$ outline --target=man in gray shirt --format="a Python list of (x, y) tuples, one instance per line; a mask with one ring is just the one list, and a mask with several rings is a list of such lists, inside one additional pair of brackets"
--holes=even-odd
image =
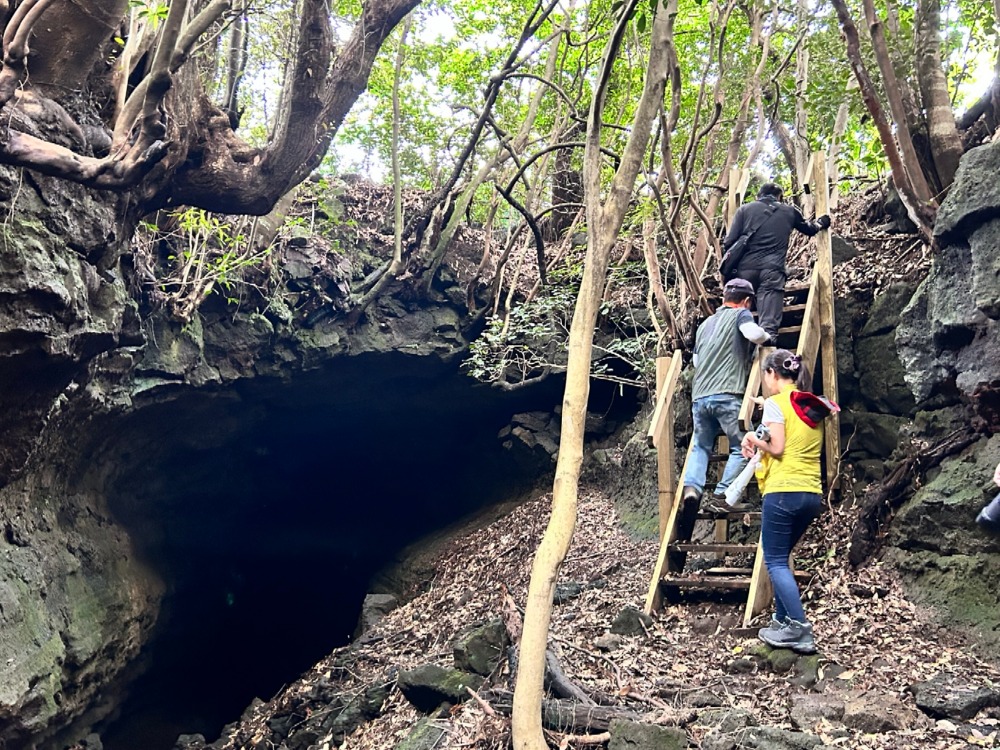
[(741, 453), (742, 432), (739, 425), (739, 413), (750, 370), (754, 344), (764, 344), (768, 339), (768, 333), (754, 322), (750, 309), (754, 296), (754, 288), (750, 282), (740, 277), (727, 282), (724, 288), (723, 305), (700, 325), (697, 332), (694, 354), (695, 373), (692, 390), (693, 435), (691, 449), (684, 478), (682, 497), (686, 506), (701, 499), (705, 484), (708, 462), (718, 433), (722, 431), (728, 437), (730, 454), (710, 505), (704, 510), (721, 511), (729, 509), (722, 493), (739, 474), (746, 462)]

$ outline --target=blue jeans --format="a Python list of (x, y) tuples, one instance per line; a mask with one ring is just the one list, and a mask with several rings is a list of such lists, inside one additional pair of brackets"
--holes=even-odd
[(744, 434), (739, 425), (739, 414), (742, 398), (731, 394), (719, 394), (698, 398), (692, 404), (693, 426), (692, 448), (682, 485), (694, 487), (701, 493), (704, 489), (709, 458), (720, 430), (725, 434), (729, 442), (730, 454), (715, 492), (722, 493), (737, 476), (746, 464), (747, 459), (743, 458), (740, 445)]
[(765, 563), (773, 586), (775, 605), (775, 617), (782, 622), (786, 616), (803, 623), (807, 622), (805, 616), (798, 587), (789, 565), (789, 557), (793, 548), (813, 520), (819, 515), (822, 505), (822, 497), (819, 493), (795, 492), (766, 493), (763, 498), (762, 528), (761, 533)]

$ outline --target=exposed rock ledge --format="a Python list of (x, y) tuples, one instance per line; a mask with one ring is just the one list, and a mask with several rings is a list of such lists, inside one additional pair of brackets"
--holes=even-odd
[(128, 678), (128, 668), (155, 624), (164, 583), (137, 555), (135, 542), (117, 522), (122, 509), (142, 519), (143, 464), (159, 453), (155, 466), (193, 484), (201, 478), (179, 457), (236, 440), (261, 415), (243, 389), (251, 381), (257, 397), (281, 392), (285, 384), (304, 376), (302, 399), (312, 393), (320, 404), (349, 377), (332, 363), (386, 356), (380, 374), (342, 398), (373, 399), (407, 378), (441, 397), (458, 377), (456, 355), (465, 350), (465, 294), (444, 268), (429, 300), (381, 299), (353, 329), (337, 311), (346, 307), (348, 261), (319, 243), (284, 248), (276, 263), (283, 271), (283, 295), (263, 314), (224, 310), (204, 313), (184, 328), (157, 315), (142, 319), (128, 288), (116, 225), (116, 198), (36, 176), (45, 192), (21, 188), (15, 171), (1, 170), (0, 197), (17, 198), (17, 209), (3, 225), (5, 248), (0, 257), (0, 376), (4, 381), (0, 425), (0, 745), (12, 750), (41, 743), (71, 722), (86, 724), (108, 713), (116, 699), (115, 684)]

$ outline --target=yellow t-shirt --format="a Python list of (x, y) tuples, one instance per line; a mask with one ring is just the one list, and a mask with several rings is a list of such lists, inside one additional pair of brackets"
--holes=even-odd
[[(783, 422), (785, 431), (785, 446), (781, 457), (775, 457), (765, 452), (756, 474), (761, 493), (790, 492), (801, 492), (822, 493), (820, 456), (823, 442), (823, 423), (811, 428), (795, 413), (790, 400), (791, 393), (797, 389), (792, 383), (783, 387), (779, 393), (768, 398), (765, 404), (764, 423)], [(780, 410), (781, 418), (776, 417)]]

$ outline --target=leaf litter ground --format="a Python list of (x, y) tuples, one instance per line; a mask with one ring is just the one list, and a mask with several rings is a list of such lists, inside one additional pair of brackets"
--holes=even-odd
[[(615, 697), (619, 704), (654, 721), (684, 725), (695, 747), (710, 727), (699, 725), (698, 707), (719, 706), (749, 710), (761, 724), (791, 729), (790, 704), (807, 689), (791, 684), (788, 677), (759, 668), (736, 675), (728, 666), (757, 643), (734, 635), (726, 628), (742, 614), (743, 601), (693, 601), (667, 607), (658, 613), (645, 635), (624, 638), (608, 652), (594, 645), (625, 606), (642, 609), (657, 551), (656, 541), (636, 539), (620, 528), (612, 500), (589, 487), (580, 493), (578, 528), (558, 581), (582, 584), (582, 594), (554, 607), (549, 641), (568, 677), (590, 691)], [(1000, 680), (1000, 670), (975, 655), (958, 633), (934, 624), (932, 614), (908, 602), (893, 571), (877, 563), (855, 571), (845, 561), (852, 519), (850, 512), (834, 507), (812, 526), (796, 552), (797, 567), (814, 575), (802, 591), (807, 612), (814, 624), (821, 657), (819, 688), (828, 693), (894, 697), (913, 708), (909, 686), (943, 672), (967, 684), (995, 686)], [(532, 556), (547, 523), (550, 495), (523, 504), (503, 519), (446, 544), (435, 561), (435, 574), (425, 590), (378, 622), (351, 653), (349, 669), (344, 666), (349, 647), (334, 652), (276, 698), (244, 716), (243, 737), (256, 722), (263, 729), (268, 716), (320, 682), (336, 681), (342, 691), (362, 690), (370, 684), (391, 681), (395, 671), (432, 663), (452, 667), (452, 641), (466, 627), (501, 617), (507, 591), (519, 607), (525, 600)], [(822, 721), (808, 728), (833, 746), (853, 748), (959, 748), (996, 746), (997, 710), (982, 711), (973, 728), (945, 721), (935, 722), (914, 711), (915, 720), (904, 730), (869, 735)], [(433, 721), (446, 731), (435, 748), (509, 748), (509, 720), (470, 700)], [(378, 718), (358, 728), (339, 746), (347, 750), (388, 750), (404, 739), (421, 716), (394, 687)], [(594, 747), (549, 734), (552, 747)], [(505, 664), (494, 678), (495, 685), (509, 687)], [(328, 738), (318, 748), (338, 747)]]

